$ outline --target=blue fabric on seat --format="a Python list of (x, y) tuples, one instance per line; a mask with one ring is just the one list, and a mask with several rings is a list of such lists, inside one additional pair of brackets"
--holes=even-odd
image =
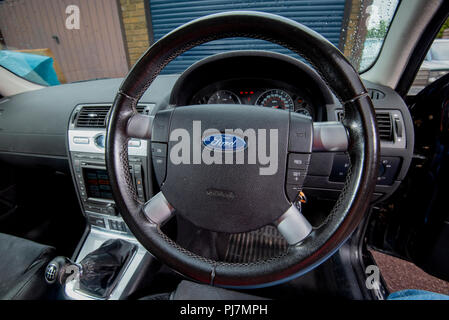
[(437, 293), (427, 291), (423, 290), (418, 290), (411, 289), (407, 290), (404, 290), (396, 292), (393, 293), (388, 296), (387, 300), (449, 300), (449, 296)]

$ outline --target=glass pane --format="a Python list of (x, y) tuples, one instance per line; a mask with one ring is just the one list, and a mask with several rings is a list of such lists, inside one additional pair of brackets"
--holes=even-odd
[(431, 46), (409, 91), (408, 95), (416, 95), (423, 89), (430, 84), (438, 80), (449, 72), (449, 19), (443, 26), (437, 37)]
[[(2, 0), (0, 4), (0, 65), (20, 76), (36, 83), (49, 86), (93, 79), (124, 77), (131, 67), (153, 42), (178, 26), (199, 17), (218, 12), (237, 10), (248, 10), (268, 12), (284, 16), (304, 24), (321, 34), (342, 51), (357, 70), (363, 71), (373, 63), (378, 55), (398, 4), (398, 0), (312, 0), (254, 0), (232, 1), (208, 0), (198, 1), (184, 0), (170, 1), (162, 0), (104, 1), (76, 0), (71, 4), (58, 0), (34, 1), (12, 0)], [(209, 55), (231, 50), (271, 50), (294, 55), (284, 48), (262, 41), (243, 39), (225, 39), (200, 46), (186, 53), (167, 69), (165, 73), (180, 73), (193, 63)], [(441, 52), (439, 58), (445, 57), (448, 52)]]

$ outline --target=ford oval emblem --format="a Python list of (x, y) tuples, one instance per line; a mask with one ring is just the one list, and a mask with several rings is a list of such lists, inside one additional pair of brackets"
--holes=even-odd
[(203, 143), (206, 148), (217, 151), (231, 151), (233, 152), (242, 150), (246, 148), (247, 144), (244, 139), (238, 136), (231, 134), (211, 134), (213, 135), (208, 135), (203, 138)]

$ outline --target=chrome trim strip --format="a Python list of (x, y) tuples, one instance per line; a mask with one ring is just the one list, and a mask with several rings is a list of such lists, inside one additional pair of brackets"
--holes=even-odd
[[(101, 134), (106, 135), (106, 129), (82, 129), (84, 130), (76, 129), (70, 129), (68, 133), (69, 145), (69, 152), (81, 152), (92, 153), (105, 154), (105, 149), (98, 147), (95, 143), (95, 137)], [(128, 151), (129, 156), (147, 156), (148, 141), (144, 140), (134, 139), (140, 141), (140, 146), (138, 147), (129, 146)], [(89, 143), (83, 144), (78, 144), (74, 142), (74, 138), (80, 138), (80, 137), (89, 139)]]

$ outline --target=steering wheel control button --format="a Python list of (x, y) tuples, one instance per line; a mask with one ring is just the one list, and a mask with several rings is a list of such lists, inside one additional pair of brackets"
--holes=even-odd
[(301, 153), (312, 153), (313, 137), (313, 128), (311, 118), (300, 114), (294, 113), (290, 113), (290, 121), (289, 140), (289, 144), (288, 149), (290, 152)]
[(162, 143), (151, 143), (151, 151), (153, 156), (162, 157), (166, 157), (167, 153), (167, 145)]
[[(161, 186), (165, 179), (166, 174), (167, 160), (167, 144), (163, 143), (152, 142), (151, 145), (151, 149), (153, 165), (157, 182), (158, 182), (159, 186)], [(139, 188), (139, 186), (136, 187)]]
[(298, 170), (288, 169), (287, 174), (287, 184), (293, 184), (302, 186), (304, 182), (306, 175), (306, 171), (304, 170)]
[(289, 156), (288, 164), (288, 168), (293, 169), (307, 170), (310, 162), (311, 156), (310, 154), (297, 154), (291, 153)]
[(293, 202), (295, 201), (300, 191), (301, 192), (302, 190), (302, 186), (298, 185), (295, 185), (287, 184), (286, 187), (287, 196), (290, 201)]
[(152, 158), (157, 182), (160, 186), (164, 182), (166, 173), (167, 161), (166, 157), (159, 157), (153, 156)]

